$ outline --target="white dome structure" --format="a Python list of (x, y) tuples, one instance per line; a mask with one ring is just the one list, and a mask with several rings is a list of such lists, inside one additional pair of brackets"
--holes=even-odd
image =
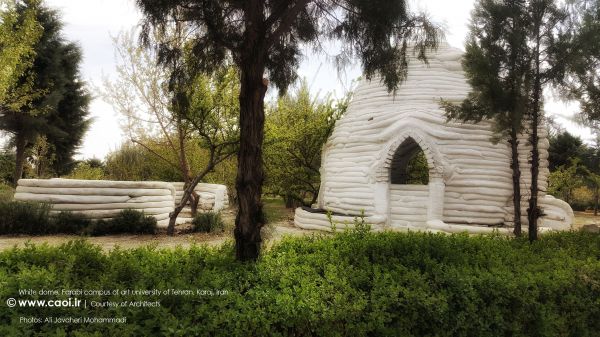
[[(494, 231), (511, 232), (513, 220), (511, 154), (508, 142), (503, 140), (494, 144), (491, 123), (485, 121), (475, 124), (447, 120), (439, 104), (441, 98), (458, 103), (466, 97), (470, 89), (463, 73), (460, 61), (463, 52), (447, 45), (443, 45), (430, 54), (428, 65), (413, 59), (409, 64), (407, 77), (395, 94), (391, 94), (378, 78), (360, 83), (346, 113), (336, 124), (334, 131), (323, 148), (321, 174), (321, 185), (316, 209), (296, 209), (295, 224), (300, 228), (331, 230), (331, 222), (325, 211), (331, 212), (333, 222), (339, 224), (352, 223), (354, 218), (363, 214), (366, 221), (378, 229), (404, 230), (402, 229), (481, 233)], [(560, 230), (569, 229), (573, 219), (573, 212), (568, 204), (546, 194), (548, 171), (548, 144), (546, 128), (540, 128), (540, 148), (539, 203), (544, 215), (539, 222), (540, 230)], [(527, 141), (528, 134), (524, 133), (519, 145), (521, 173), (523, 223), (527, 224), (526, 213), (531, 178), (528, 160), (531, 151)], [(406, 184), (402, 177), (411, 158), (421, 150), (424, 154), (428, 167), (428, 185)]]

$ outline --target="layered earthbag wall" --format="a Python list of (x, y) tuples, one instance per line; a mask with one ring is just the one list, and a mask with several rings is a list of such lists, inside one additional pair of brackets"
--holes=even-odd
[[(449, 232), (467, 231), (476, 233), (497, 230), (510, 232), (513, 225), (511, 150), (507, 140), (499, 138), (490, 122), (470, 123), (448, 120), (440, 105), (441, 99), (459, 104), (471, 90), (461, 67), (462, 51), (442, 44), (437, 50), (429, 54), (427, 65), (412, 57), (409, 61), (407, 77), (395, 92), (389, 92), (377, 76), (359, 83), (346, 113), (336, 124), (334, 130), (323, 148), (321, 170), (321, 185), (317, 204), (313, 207), (321, 212), (297, 208), (295, 222), (298, 227), (330, 230), (331, 226), (324, 212), (332, 212), (341, 222), (352, 223), (354, 217), (363, 215), (375, 228), (439, 230)], [(543, 215), (539, 223), (541, 229), (556, 230), (570, 229), (574, 213), (568, 204), (546, 194), (548, 174), (548, 140), (545, 124), (538, 128), (539, 136), (540, 167), (538, 176), (539, 202)], [(416, 186), (395, 184), (390, 177), (399, 149), (418, 147), (424, 153), (429, 171), (429, 185)], [(531, 150), (528, 140), (531, 130), (527, 125), (519, 138), (519, 148), (522, 221), (525, 228), (531, 178), (530, 170)]]
[[(128, 209), (138, 210), (156, 218), (159, 227), (165, 227), (168, 223), (169, 215), (174, 209), (176, 202), (180, 201), (183, 190), (183, 183), (175, 183), (155, 181), (121, 181), (58, 179), (20, 179), (14, 196), (14, 200), (45, 203), (52, 205), (52, 213), (67, 211), (83, 215), (90, 219), (110, 219), (123, 210)], [(201, 194), (200, 203), (202, 211), (215, 210), (220, 210), (228, 205), (224, 199), (227, 199), (226, 186), (214, 184), (198, 184), (196, 190)], [(180, 215), (182, 222), (192, 219), (186, 218), (185, 213)]]

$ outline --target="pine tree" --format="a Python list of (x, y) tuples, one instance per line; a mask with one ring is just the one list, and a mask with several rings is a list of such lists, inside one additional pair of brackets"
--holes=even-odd
[(562, 92), (567, 99), (573, 99), (579, 101), (581, 109), (580, 117), (584, 123), (598, 130), (600, 126), (600, 0), (573, 0), (568, 8), (568, 19), (569, 29), (563, 33), (563, 38), (555, 44), (555, 51), (558, 55), (553, 65), (563, 80), (561, 87)]
[(527, 129), (531, 148), (530, 171), (531, 169), (530, 192), (527, 212), (529, 240), (537, 239), (538, 220), (542, 213), (538, 204), (539, 189), (538, 184), (540, 159), (538, 130), (544, 120), (543, 111), (543, 89), (550, 86), (562, 86), (569, 70), (565, 68), (565, 42), (568, 38), (569, 27), (565, 8), (560, 5), (554, 0), (481, 0), (476, 5), (471, 29), (472, 35), (468, 44), (464, 64), (467, 76), (475, 91), (460, 106), (444, 103), (449, 117), (465, 120), (478, 121), (485, 118), (493, 120), (498, 134), (508, 134), (512, 152), (512, 159), (515, 218), (515, 234), (520, 235), (520, 222), (517, 218), (520, 194), (519, 189), (518, 134)]
[(531, 179), (529, 205), (527, 212), (529, 241), (537, 240), (538, 228), (538, 219), (543, 214), (538, 204), (538, 195), (539, 191), (538, 184), (540, 159), (538, 130), (544, 119), (543, 112), (543, 89), (548, 86), (563, 84), (564, 73), (558, 71), (560, 63), (565, 61), (560, 58), (563, 54), (562, 42), (565, 38), (564, 31), (568, 30), (567, 21), (567, 15), (564, 7), (559, 6), (556, 0), (532, 0), (526, 3), (528, 25), (526, 31), (528, 39), (528, 48), (526, 57), (530, 62), (529, 74), (531, 90), (530, 101), (528, 109), (529, 129), (529, 142), (532, 148), (531, 153)]
[(482, 0), (476, 3), (471, 20), (470, 33), (466, 46), (466, 51), (462, 63), (467, 79), (473, 90), (459, 106), (442, 100), (442, 105), (446, 110), (448, 118), (464, 121), (479, 122), (485, 119), (492, 121), (496, 141), (506, 140), (511, 148), (511, 164), (513, 188), (514, 232), (517, 236), (521, 235), (521, 194), (520, 183), (521, 175), (518, 148), (519, 142), (518, 137), (522, 132), (529, 98), (528, 75), (529, 67), (527, 58), (526, 15), (523, 0), (509, 0), (502, 2), (491, 0)]
[[(7, 107), (0, 119), (0, 129), (10, 133), (16, 149), (16, 167), (14, 177), (14, 184), (22, 177), (26, 151), (40, 135), (44, 135), (55, 152), (48, 154), (56, 159), (52, 164), (55, 174), (63, 174), (68, 172), (73, 155), (83, 136), (89, 123), (87, 108), (90, 98), (78, 76), (78, 65), (81, 59), (81, 52), (76, 44), (66, 42), (61, 34), (62, 24), (56, 11), (40, 5), (35, 8), (36, 21), (43, 27), (43, 32), (34, 47), (35, 57), (27, 73), (21, 76), (13, 90), (18, 91), (28, 88), (36, 94), (27, 104), (17, 106)], [(19, 15), (23, 15), (38, 2), (34, 0), (27, 0), (15, 7)]]

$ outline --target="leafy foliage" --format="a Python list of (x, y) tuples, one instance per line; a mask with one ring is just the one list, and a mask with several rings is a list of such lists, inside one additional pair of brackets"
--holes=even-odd
[[(441, 34), (438, 27), (430, 22), (425, 15), (409, 13), (406, 1), (330, 1), (326, 0), (308, 1), (270, 1), (251, 6), (235, 1), (205, 1), (173, 0), (161, 2), (138, 0), (137, 3), (145, 16), (142, 37), (147, 41), (152, 38), (153, 29), (163, 33), (171, 28), (171, 18), (176, 18), (191, 25), (190, 34), (192, 38), (188, 47), (194, 53), (195, 70), (210, 73), (229, 61), (228, 53), (240, 68), (244, 68), (241, 64), (252, 59), (248, 49), (249, 43), (261, 41), (269, 52), (254, 60), (263, 63), (271, 80), (283, 93), (290, 84), (295, 82), (303, 44), (312, 44), (319, 49), (322, 38), (345, 41), (338, 57), (340, 64), (357, 55), (362, 61), (365, 74), (368, 78), (381, 74), (386, 85), (393, 90), (406, 76), (408, 47), (409, 40), (414, 44), (414, 52), (419, 59), (425, 60), (426, 50), (437, 46)], [(161, 62), (167, 64), (180, 54), (180, 50), (171, 45), (159, 45)], [(244, 29), (250, 24), (256, 24), (259, 36), (252, 37), (257, 40), (253, 42)]]
[(80, 307), (44, 308), (6, 308), (0, 312), (0, 335), (14, 334), (54, 336), (74, 335), (149, 336), (477, 336), (595, 336), (600, 329), (600, 290), (597, 285), (600, 278), (600, 235), (580, 232), (566, 232), (547, 235), (531, 244), (524, 240), (490, 236), (449, 235), (416, 233), (375, 233), (354, 231), (335, 235), (285, 239), (268, 251), (254, 264), (235, 262), (231, 245), (214, 248), (203, 246), (162, 250), (149, 247), (126, 250), (116, 249), (104, 254), (101, 248), (82, 241), (74, 241), (58, 247), (28, 245), (0, 252), (0, 297), (47, 298), (42, 296), (18, 296), (19, 289), (191, 289), (227, 291), (212, 296), (140, 295), (94, 295), (85, 297), (88, 301), (160, 301), (161, 307), (94, 307), (94, 317), (127, 317), (126, 324), (21, 324), (15, 316), (81, 316)]
[(550, 174), (548, 184), (548, 193), (569, 203), (571, 203), (573, 199), (573, 192), (575, 188), (582, 187), (585, 183), (585, 179), (588, 173), (578, 160), (574, 160), (568, 165), (562, 165), (560, 166)]
[(308, 85), (304, 80), (294, 95), (287, 95), (279, 99), (276, 106), (269, 110), (266, 118), (265, 161), (267, 181), (266, 186), (269, 192), (283, 197), (289, 207), (294, 203), (309, 206), (315, 202), (318, 195), (320, 183), (320, 173), (322, 148), (333, 130), (335, 123), (345, 112), (350, 96), (338, 101), (328, 98), (321, 100), (311, 97)]
[(38, 1), (25, 1), (17, 3), (16, 12), (25, 19), (33, 9), (36, 22), (43, 27), (41, 34), (33, 47), (35, 55), (25, 73), (18, 79), (13, 91), (18, 92), (23, 90), (33, 92), (27, 104), (7, 105), (4, 112), (0, 117), (0, 128), (10, 134), (16, 147), (16, 166), (14, 176), (14, 182), (21, 177), (27, 149), (37, 140), (39, 135), (43, 135), (51, 146), (48, 155), (54, 158), (50, 166), (54, 175), (67, 174), (73, 167), (74, 163), (73, 157), (90, 122), (87, 116), (90, 97), (85, 88), (85, 84), (79, 77), (79, 64), (82, 58), (80, 49), (76, 44), (65, 41), (61, 34), (62, 23), (57, 12), (44, 6), (38, 6)]
[(16, 201), (6, 201), (4, 202), (0, 202), (0, 234), (16, 234), (37, 233), (42, 234), (47, 233), (49, 214), (51, 208), (50, 205), (45, 204), (31, 203)]
[(0, 183), (0, 202), (2, 202), (9, 201), (13, 199), (14, 191), (14, 189), (10, 186), (4, 183)]
[(41, 235), (62, 233), (67, 234), (90, 235), (95, 236), (120, 233), (154, 234), (156, 230), (156, 218), (149, 216), (145, 216), (143, 212), (127, 209), (122, 211), (112, 219), (95, 221), (86, 218), (80, 214), (69, 212), (59, 212), (51, 215), (51, 205), (45, 204), (16, 201), (1, 201), (0, 206), (0, 234), (18, 234)]
[(220, 212), (214, 212), (211, 211), (207, 212), (202, 212), (197, 214), (194, 218), (192, 222), (193, 227), (192, 228), (194, 232), (214, 233), (215, 232), (223, 232), (225, 228), (225, 225), (221, 216)]
[(549, 169), (552, 171), (556, 169), (560, 166), (567, 166), (572, 160), (577, 158), (582, 159), (585, 148), (581, 139), (581, 138), (574, 136), (566, 131), (565, 131), (549, 139), (550, 147), (549, 145), (548, 153)]
[(120, 233), (154, 234), (156, 233), (156, 219), (151, 216), (147, 216), (142, 212), (131, 209), (124, 209), (116, 216), (109, 220), (98, 220), (93, 222), (91, 228), (86, 229), (83, 233), (95, 236)]
[(473, 12), (470, 27), (470, 33), (465, 47), (466, 51), (462, 61), (462, 65), (469, 83), (473, 90), (464, 101), (457, 105), (450, 102), (442, 102), (442, 106), (446, 109), (448, 119), (455, 119), (465, 121), (479, 122), (485, 119), (492, 120), (494, 129), (500, 139), (511, 137), (511, 133), (518, 134), (523, 128), (523, 119), (527, 112), (530, 89), (526, 80), (529, 69), (529, 61), (526, 56), (527, 44), (526, 32), (528, 19), (524, 13), (524, 7), (519, 5), (519, 1), (510, 0), (501, 2), (489, 0), (482, 0), (477, 2)]
[(93, 221), (84, 217), (83, 215), (66, 211), (62, 211), (57, 214), (52, 216), (47, 219), (47, 227), (45, 231), (40, 228), (36, 230), (35, 229), (26, 234), (38, 235), (64, 233), (67, 234), (82, 234), (84, 233), (89, 234), (94, 225)]
[(423, 151), (421, 149), (408, 161), (407, 166), (407, 179), (406, 183), (409, 184), (427, 185), (429, 182), (429, 170), (427, 160)]
[(105, 173), (103, 167), (94, 167), (88, 162), (79, 162), (75, 167), (71, 173), (64, 178), (71, 179), (97, 180), (101, 180), (105, 178)]
[(557, 47), (560, 53), (556, 63), (557, 71), (567, 78), (562, 87), (562, 92), (567, 98), (577, 100), (580, 104), (580, 118), (586, 124), (598, 128), (600, 119), (600, 1), (594, 0), (576, 0), (568, 2), (570, 28), (561, 42)]
[(600, 147), (598, 142), (592, 145), (584, 144), (580, 138), (572, 135), (566, 131), (550, 138), (549, 157), (549, 165), (551, 172), (549, 179), (549, 193), (570, 203), (573, 209), (583, 211), (590, 207), (594, 209), (594, 213), (597, 214), (600, 207)]
[(13, 108), (18, 108), (29, 103), (33, 96), (31, 91), (30, 82), (26, 86), (21, 86), (21, 90), (12, 91), (18, 83), (19, 78), (25, 74), (32, 65), (33, 60), (35, 53), (34, 47), (41, 35), (42, 28), (37, 21), (35, 15), (39, 3), (35, 1), (29, 1), (26, 9), (20, 13), (17, 10), (17, 5), (22, 5), (22, 1), (12, 0), (2, 0), (0, 3), (0, 70), (0, 110), (3, 110), (5, 105), (9, 105)]
[(0, 153), (0, 179), (4, 184), (11, 183), (13, 179), (13, 175), (15, 170), (15, 154), (8, 151), (3, 151), (5, 152)]

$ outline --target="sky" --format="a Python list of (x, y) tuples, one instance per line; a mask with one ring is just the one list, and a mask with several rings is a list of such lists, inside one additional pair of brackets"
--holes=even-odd
[[(115, 63), (114, 50), (111, 37), (122, 31), (127, 31), (138, 25), (141, 15), (132, 0), (46, 0), (47, 5), (60, 11), (64, 24), (64, 35), (67, 40), (77, 42), (83, 50), (83, 62), (81, 66), (82, 77), (90, 86), (90, 91), (94, 97), (90, 106), (93, 122), (85, 137), (77, 159), (94, 158), (103, 159), (109, 152), (118, 148), (125, 138), (119, 122), (122, 118), (110, 105), (94, 94), (95, 88), (102, 85), (102, 76), (115, 77)], [(340, 74), (327, 55), (316, 55), (308, 49), (304, 51), (305, 56), (298, 71), (300, 78), (306, 78), (310, 86), (311, 92), (322, 96), (329, 93), (339, 96), (351, 88), (352, 84), (361, 74), (359, 63), (349, 66)], [(443, 25), (446, 31), (446, 40), (450, 45), (464, 50), (464, 42), (468, 32), (468, 23), (473, 4), (473, 0), (410, 0), (411, 10), (427, 12), (432, 20)], [(590, 142), (593, 137), (589, 129), (579, 126), (571, 121), (572, 117), (577, 110), (577, 105), (558, 102), (547, 96), (545, 110), (551, 115), (568, 131)]]

